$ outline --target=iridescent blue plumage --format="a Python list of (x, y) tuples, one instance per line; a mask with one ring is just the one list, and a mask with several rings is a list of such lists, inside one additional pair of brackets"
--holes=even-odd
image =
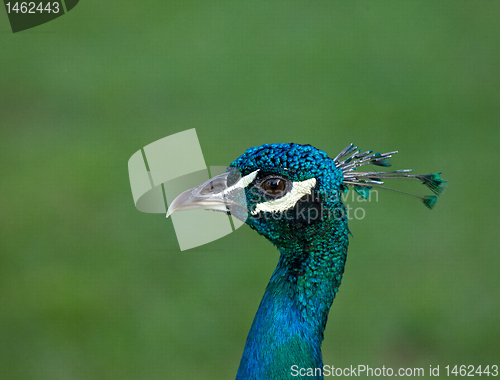
[[(267, 288), (250, 331), (236, 379), (291, 379), (291, 366), (296, 365), (300, 368), (319, 368), (323, 366), (321, 355), (321, 344), (329, 310), (341, 281), (347, 253), (348, 233), (347, 220), (344, 207), (341, 201), (343, 175), (326, 153), (311, 146), (292, 144), (267, 144), (260, 147), (249, 149), (229, 166), (240, 170), (243, 176), (257, 169), (263, 172), (262, 176), (276, 173), (277, 168), (283, 169), (279, 174), (294, 182), (315, 178), (317, 182), (313, 191), (298, 202), (296, 207), (288, 211), (288, 216), (275, 218), (269, 212), (256, 218), (251, 216), (245, 222), (277, 246), (280, 252), (280, 259)], [(260, 199), (255, 200), (250, 186), (246, 191), (250, 211)]]
[[(285, 169), (279, 173), (292, 181), (302, 181), (312, 178), (317, 180), (314, 193), (304, 197), (286, 217), (273, 218), (273, 214), (262, 215), (258, 218), (250, 217), (246, 221), (251, 227), (274, 243), (280, 251), (280, 259), (267, 288), (249, 334), (238, 373), (237, 379), (282, 379), (291, 378), (291, 366), (296, 365), (300, 368), (322, 368), (321, 344), (329, 310), (341, 281), (347, 253), (348, 237), (347, 220), (344, 207), (340, 200), (342, 191), (342, 171), (336, 168), (334, 162), (323, 152), (313, 147), (293, 144), (268, 144), (247, 150), (243, 155), (231, 164), (245, 175), (257, 169), (263, 172), (262, 176), (276, 173), (276, 168)], [(256, 206), (251, 187), (246, 190), (250, 211)], [(321, 206), (325, 211), (321, 218)], [(327, 210), (332, 214), (327, 218)]]

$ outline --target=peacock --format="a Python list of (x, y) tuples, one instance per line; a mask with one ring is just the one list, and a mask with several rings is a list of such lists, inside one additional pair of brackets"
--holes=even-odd
[[(341, 283), (347, 254), (349, 233), (346, 209), (341, 196), (351, 188), (366, 199), (373, 188), (391, 189), (383, 186), (386, 179), (407, 179), (420, 181), (435, 194), (426, 196), (416, 196), (431, 210), (447, 184), (438, 173), (415, 175), (409, 170), (358, 172), (359, 167), (370, 164), (381, 167), (390, 166), (390, 159), (397, 151), (383, 153), (363, 152), (351, 144), (332, 159), (323, 151), (312, 146), (292, 143), (264, 144), (265, 145), (248, 149), (228, 167), (225, 173), (214, 177), (198, 186), (184, 192), (172, 201), (167, 212), (167, 217), (175, 211), (199, 208), (230, 213), (243, 221), (274, 244), (280, 252), (279, 260), (266, 289), (250, 330), (236, 377), (237, 380), (270, 380), (298, 378), (323, 379), (321, 346), (330, 308)], [(296, 369), (315, 369), (301, 377), (297, 371), (292, 377), (292, 366)]]

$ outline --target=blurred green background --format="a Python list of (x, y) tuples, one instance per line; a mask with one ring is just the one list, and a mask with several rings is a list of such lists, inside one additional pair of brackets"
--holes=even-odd
[[(420, 173), (442, 171), (451, 184), (432, 213), (415, 199), (390, 192), (379, 192), (379, 201), (364, 205), (366, 218), (349, 223), (353, 234), (344, 280), (331, 312), (323, 346), (324, 363), (342, 367), (361, 364), (377, 367), (424, 367), (449, 364), (500, 365), (499, 207), (497, 198), (500, 125), (500, 3), (496, 1), (260, 1), (163, 1), (110, 3), (86, 0), (65, 16), (36, 28), (12, 35), (3, 6), (0, 14), (0, 379), (234, 379), (249, 328), (279, 254), (270, 243), (245, 226), (221, 240), (180, 253), (171, 221), (161, 215), (143, 214), (134, 208), (127, 171), (128, 157), (145, 145), (171, 134), (195, 127), (208, 165), (227, 165), (248, 147), (275, 142), (310, 143), (334, 156), (352, 141), (364, 150), (401, 151), (393, 160), (394, 168), (411, 168)], [(425, 193), (419, 184), (407, 188)]]

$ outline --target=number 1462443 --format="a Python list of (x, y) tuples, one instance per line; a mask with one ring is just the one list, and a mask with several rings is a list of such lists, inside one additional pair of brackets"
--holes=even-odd
[(38, 3), (32, 2), (17, 2), (13, 3), (9, 2), (10, 3), (6, 3), (7, 11), (9, 13), (29, 13), (33, 14), (38, 13), (60, 13), (59, 2), (48, 2), (46, 3), (42, 2)]

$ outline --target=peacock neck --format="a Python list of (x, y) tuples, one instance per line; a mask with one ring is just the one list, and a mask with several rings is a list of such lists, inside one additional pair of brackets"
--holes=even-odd
[[(347, 252), (348, 238), (348, 228), (345, 222), (313, 226), (313, 230), (300, 235), (311, 237), (288, 242), (280, 247), (280, 256), (278, 264), (267, 287), (249, 333), (236, 380), (253, 380), (296, 379), (301, 377), (291, 375), (292, 368), (322, 368), (321, 345), (329, 311), (342, 279)], [(311, 378), (324, 379), (321, 375)]]

